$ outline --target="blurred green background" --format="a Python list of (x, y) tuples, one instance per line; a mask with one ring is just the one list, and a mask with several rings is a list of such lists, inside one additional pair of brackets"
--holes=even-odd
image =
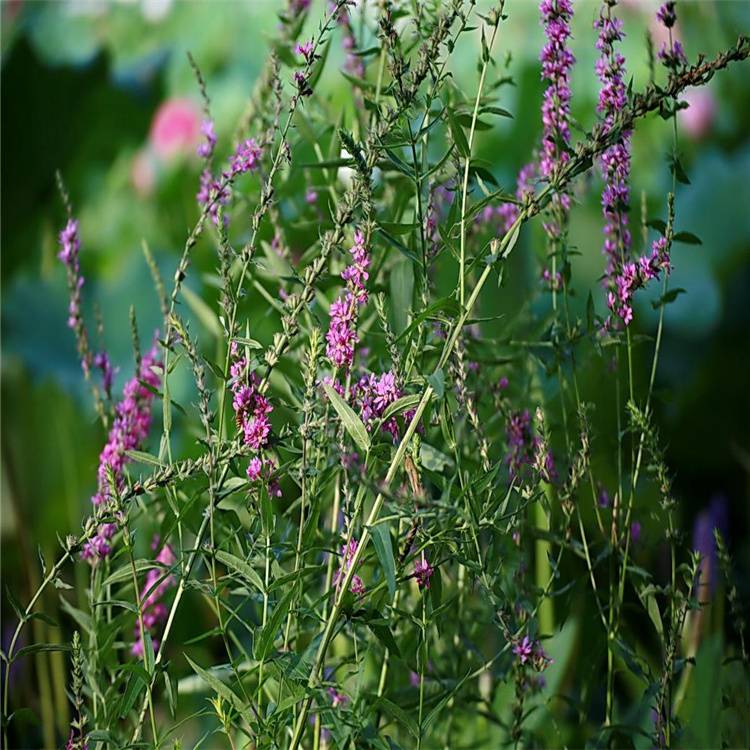
[[(102, 435), (83, 385), (72, 334), (65, 325), (67, 304), (64, 273), (56, 259), (56, 234), (65, 219), (53, 178), (61, 169), (81, 224), (86, 310), (92, 324), (97, 308), (105, 324), (103, 342), (119, 369), (116, 392), (133, 370), (127, 311), (134, 303), (144, 339), (157, 327), (160, 314), (140, 245), (145, 238), (169, 280), (196, 212), (195, 197), (200, 166), (194, 151), (201, 117), (200, 96), (185, 53), (191, 51), (206, 77), (220, 140), (231, 138), (276, 29), (279, 4), (270, 0), (183, 2), (156, 0), (110, 3), (71, 0), (67, 2), (2, 2), (2, 583), (24, 602), (39, 579), (38, 547), (48, 560), (56, 555), (58, 535), (76, 531), (89, 509)], [(676, 245), (671, 286), (687, 289), (667, 310), (663, 352), (657, 381), (657, 419), (673, 474), (685, 541), (689, 544), (695, 519), (716, 497), (725, 510), (729, 543), (740, 574), (741, 596), (750, 594), (750, 546), (747, 533), (750, 514), (750, 116), (750, 67), (744, 63), (720, 74), (705, 91), (689, 93), (690, 108), (680, 114), (679, 145), (691, 183), (677, 188), (677, 228), (698, 234), (702, 246)], [(481, 135), (478, 149), (502, 186), (512, 186), (517, 169), (527, 162), (539, 136), (541, 91), (537, 58), (542, 41), (535, 1), (508, 2), (512, 25), (500, 35), (497, 58), (515, 77), (516, 87), (503, 87), (501, 104), (515, 116)], [(634, 138), (632, 199), (635, 225), (642, 190), (647, 192), (649, 216), (666, 218), (665, 197), (672, 183), (666, 161), (672, 141), (670, 124), (654, 116), (640, 126)], [(738, 1), (681, 3), (679, 32), (689, 56), (716, 53), (750, 28), (750, 3)], [(584, 253), (574, 262), (574, 282), (581, 305), (594, 288), (599, 312), (603, 306), (597, 281), (603, 269), (597, 180), (593, 177), (573, 214), (570, 241)], [(579, 61), (573, 73), (573, 114), (583, 130), (591, 127), (597, 91), (592, 25), (598, 3), (576, 2), (573, 49)], [(631, 1), (621, 3), (627, 38), (624, 48), (635, 91), (649, 82), (644, 39), (657, 4)], [(511, 310), (538, 285), (538, 266), (531, 260), (542, 251), (539, 228), (524, 243), (511, 290), (483, 315)], [(336, 43), (316, 96), (328, 101), (334, 113), (350, 94), (350, 84), (339, 74), (344, 55)], [(472, 91), (479, 37), (464, 40), (454, 60), (454, 75)], [(21, 703), (38, 706), (32, 661), (23, 660), (13, 681)], [(641, 555), (654, 566), (661, 534), (644, 511)], [(594, 369), (586, 387), (586, 400), (605, 405), (612, 400), (608, 382)], [(637, 320), (643, 332), (653, 333), (656, 317), (649, 303), (656, 291), (641, 292)], [(36, 660), (35, 670), (63, 670), (62, 656)], [(14, 621), (6, 605), (1, 626), (4, 645)], [(214, 260), (207, 255), (196, 257), (197, 270), (208, 273)], [(57, 592), (48, 592), (45, 605), (52, 614), (58, 609)], [(310, 25), (322, 14), (323, 0), (313, 0)], [(61, 726), (65, 726), (64, 696), (56, 694)], [(76, 596), (82, 601), (86, 571), (80, 571)], [(188, 283), (200, 293), (200, 272)]]

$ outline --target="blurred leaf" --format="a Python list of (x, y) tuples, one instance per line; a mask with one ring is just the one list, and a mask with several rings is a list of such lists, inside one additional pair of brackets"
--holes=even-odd
[(696, 235), (690, 232), (682, 231), (674, 234), (673, 240), (676, 242), (680, 242), (684, 244), (697, 245), (702, 245), (701, 239)]

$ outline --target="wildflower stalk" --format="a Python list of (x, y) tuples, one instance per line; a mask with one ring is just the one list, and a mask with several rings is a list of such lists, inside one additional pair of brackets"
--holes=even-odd
[(474, 141), (479, 110), (487, 72), (492, 58), (491, 56), (503, 11), (504, 0), (500, 0), (497, 8), (492, 10), (487, 20), (487, 24), (492, 28), (489, 42), (485, 47), (484, 40), (484, 31), (482, 31), (482, 63), (478, 88), (474, 104), (468, 138), (468, 151), (465, 155), (465, 159), (461, 195), (461, 210), (459, 264), (459, 291), (458, 298), (461, 308), (465, 303), (465, 278), (466, 272), (465, 263), (466, 227), (469, 175), (471, 162), (471, 153)]
[[(292, 96), (286, 121), (279, 135), (279, 144), (261, 192), (261, 200), (253, 216), (251, 237), (241, 252), (242, 264), (235, 292), (232, 296), (231, 312), (227, 329), (230, 337), (235, 336), (239, 295), (249, 269), (261, 220), (271, 203), (272, 193), (271, 185), (285, 155), (286, 138), (302, 95), (298, 93)], [(214, 498), (224, 485), (229, 469), (228, 461), (223, 467), (196, 536), (193, 549), (184, 568), (167, 621), (155, 664), (160, 663), (176, 612), (185, 590), (186, 582), (190, 575), (195, 558), (207, 529), (213, 523)], [(229, 377), (231, 346), (227, 346), (219, 402), (219, 420), (217, 432), (221, 441), (226, 409), (227, 382)], [(323, 23), (315, 40), (313, 49), (317, 49), (328, 32), (333, 18), (347, 0), (337, 0), (336, 4)], [(177, 272), (171, 307), (173, 310), (180, 282), (184, 277), (184, 269), (187, 265), (187, 254), (191, 245), (189, 239)], [(135, 743), (139, 739), (146, 706), (144, 701), (132, 739)], [(272, 364), (269, 360), (269, 368), (260, 386), (261, 392), (266, 387)], [(208, 205), (201, 213), (200, 226), (204, 222), (208, 211)], [(211, 453), (211, 464), (216, 467), (216, 447)], [(312, 63), (308, 62), (307, 71)]]
[[(122, 527), (123, 541), (128, 557), (136, 601), (138, 626), (140, 630), (140, 637), (143, 644), (143, 665), (146, 672), (150, 676), (151, 667), (148, 657), (149, 648), (146, 643), (147, 630), (144, 625), (143, 614), (143, 605), (132, 546), (132, 539), (129, 526), (126, 522)], [(146, 689), (149, 715), (154, 745), (159, 746), (159, 737), (156, 724), (153, 703), (153, 697), (151, 684), (147, 684)]]

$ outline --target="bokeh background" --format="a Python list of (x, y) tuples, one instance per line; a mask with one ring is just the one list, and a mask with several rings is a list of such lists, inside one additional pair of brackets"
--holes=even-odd
[[(195, 151), (201, 117), (200, 95), (185, 53), (192, 52), (207, 81), (220, 139), (229, 139), (246, 104), (278, 22), (279, 4), (270, 0), (97, 2), (62, 0), (58, 2), (2, 2), (2, 584), (24, 603), (40, 579), (39, 550), (48, 559), (55, 557), (59, 536), (79, 529), (95, 485), (97, 458), (103, 438), (84, 388), (71, 332), (67, 329), (65, 274), (56, 259), (56, 234), (65, 219), (53, 176), (60, 169), (80, 220), (87, 315), (104, 321), (103, 343), (120, 369), (115, 391), (133, 369), (127, 312), (134, 303), (143, 336), (157, 327), (160, 315), (141, 248), (145, 239), (169, 279), (188, 230), (197, 218), (195, 199), (200, 166)], [(657, 385), (656, 415), (675, 481), (684, 540), (690, 544), (694, 529), (718, 524), (726, 533), (737, 569), (741, 597), (750, 595), (750, 428), (750, 67), (744, 63), (720, 74), (705, 90), (687, 93), (689, 108), (679, 114), (679, 147), (691, 184), (677, 187), (677, 226), (701, 237), (702, 246), (677, 245), (671, 286), (687, 290), (668, 308)], [(501, 35), (497, 58), (515, 77), (516, 87), (504, 87), (502, 104), (515, 117), (480, 135), (479, 152), (501, 185), (510, 186), (539, 138), (541, 91), (537, 58), (542, 41), (535, 1), (509, 1), (513, 32)], [(750, 29), (749, 2), (681, 2), (679, 34), (689, 55), (713, 54)], [(634, 139), (633, 200), (635, 220), (642, 191), (646, 191), (649, 216), (666, 218), (665, 197), (672, 183), (666, 160), (672, 144), (671, 125), (654, 116), (641, 124)], [(19, 700), (64, 735), (68, 720), (63, 657), (52, 653), (21, 661), (11, 682)], [(572, 243), (583, 251), (573, 266), (581, 306), (592, 287), (600, 310), (604, 309), (597, 281), (604, 266), (599, 252), (601, 225), (597, 193), (582, 186), (571, 230)], [(591, 26), (599, 4), (577, 1), (573, 48), (578, 60), (573, 77), (574, 115), (583, 130), (591, 126), (597, 91)], [(652, 21), (656, 3), (622, 2), (627, 39), (624, 48), (635, 91), (648, 82), (645, 34), (658, 32)], [(351, 85), (338, 74), (344, 54), (336, 44), (317, 95), (346, 110)], [(537, 265), (521, 257), (512, 289), (486, 315), (507, 311), (538, 286)], [(656, 566), (663, 534), (643, 508), (638, 556), (645, 566)], [(464, 42), (453, 62), (458, 82), (472, 76), (478, 52), (478, 36)], [(640, 333), (654, 333), (653, 293), (642, 293), (637, 318)], [(586, 400), (605, 405), (613, 399), (606, 376), (586, 382)], [(212, 257), (198, 257), (189, 285), (199, 295), (212, 267)], [(25, 637), (53, 641), (68, 634), (38, 621)], [(86, 571), (81, 570), (70, 597), (85, 606)], [(5, 601), (1, 626), (4, 646), (15, 619)], [(54, 616), (60, 615), (57, 591), (45, 595), (45, 608)], [(730, 637), (722, 616), (713, 625), (715, 638)], [(532, 260), (536, 251), (533, 235), (522, 248)], [(257, 338), (268, 341), (259, 310)], [(313, 18), (322, 12), (323, 0), (313, 0)], [(28, 730), (43, 746), (50, 735)]]

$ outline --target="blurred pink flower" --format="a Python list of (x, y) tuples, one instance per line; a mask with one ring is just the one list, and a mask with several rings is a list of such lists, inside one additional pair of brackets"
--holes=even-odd
[(194, 151), (200, 137), (201, 117), (200, 109), (191, 101), (186, 99), (171, 99), (162, 103), (154, 116), (149, 136), (150, 142), (157, 156), (163, 159), (169, 159), (178, 154), (184, 154)]
[(710, 131), (713, 124), (716, 108), (715, 98), (709, 88), (693, 88), (687, 90), (681, 98), (690, 105), (687, 109), (680, 110), (678, 115), (679, 123), (692, 139), (699, 140), (706, 136)]

